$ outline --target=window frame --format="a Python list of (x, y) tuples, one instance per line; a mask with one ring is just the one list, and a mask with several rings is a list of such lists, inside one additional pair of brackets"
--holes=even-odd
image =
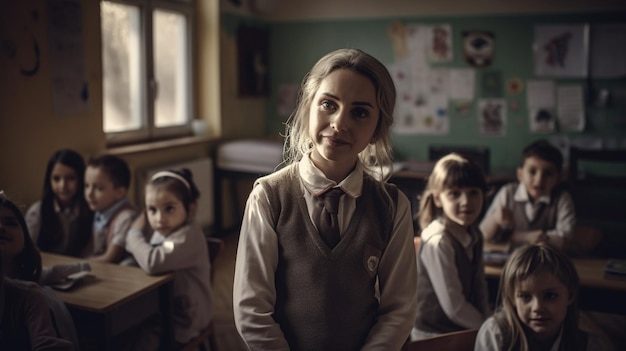
[[(194, 0), (105, 0), (109, 2), (138, 7), (141, 23), (140, 44), (141, 48), (140, 57), (140, 67), (144, 67), (140, 73), (140, 95), (141, 123), (140, 129), (114, 132), (108, 132), (104, 131), (104, 109), (102, 116), (102, 127), (105, 134), (107, 146), (117, 146), (142, 143), (188, 136), (192, 134), (192, 122), (196, 113), (195, 70), (195, 33)], [(153, 14), (155, 10), (175, 11), (186, 17), (187, 43), (186, 68), (187, 86), (186, 102), (188, 111), (188, 119), (185, 124), (181, 125), (165, 127), (155, 127), (155, 113), (156, 97), (158, 93), (158, 83), (155, 76)], [(104, 103), (104, 89), (103, 91), (103, 105)], [(104, 67), (101, 72), (104, 76)]]

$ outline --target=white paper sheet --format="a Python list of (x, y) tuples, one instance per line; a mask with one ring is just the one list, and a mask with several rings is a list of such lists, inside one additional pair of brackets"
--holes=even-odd
[(585, 124), (585, 119), (583, 87), (577, 84), (578, 85), (562, 85), (557, 87), (557, 101), (558, 99), (557, 111), (560, 127), (564, 131), (583, 131)]

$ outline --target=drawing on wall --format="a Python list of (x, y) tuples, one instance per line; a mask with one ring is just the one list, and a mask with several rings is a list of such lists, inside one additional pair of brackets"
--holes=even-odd
[(508, 94), (513, 95), (517, 95), (521, 93), (524, 89), (524, 85), (523, 81), (519, 78), (515, 77), (516, 78), (511, 78), (507, 80), (506, 86)]
[(547, 25), (535, 26), (534, 57), (534, 61), (535, 75), (539, 76), (560, 77), (586, 77), (588, 64), (588, 25), (582, 24), (580, 25)]
[(481, 76), (481, 82), (482, 96), (490, 98), (498, 98), (502, 97), (503, 91), (502, 72), (498, 70), (483, 70)]
[(268, 29), (252, 27), (242, 25), (238, 28), (237, 35), (239, 74), (239, 97), (250, 97), (267, 96), (269, 93), (269, 74), (268, 70), (269, 52), (269, 33)]
[(555, 100), (555, 84), (553, 80), (529, 80), (527, 83), (528, 87), (527, 92), (527, 105), (530, 131), (536, 133), (541, 133), (552, 132), (556, 129)]
[(529, 110), (529, 116), (530, 120), (529, 121), (530, 131), (536, 133), (544, 133), (553, 132), (555, 129), (555, 117), (553, 111), (549, 109), (545, 108), (538, 108), (540, 109)]
[(581, 84), (574, 84), (570, 85), (562, 85), (557, 87), (557, 110), (560, 129), (564, 131), (580, 131), (584, 130), (585, 124), (585, 109), (583, 88)]
[(395, 21), (390, 24), (388, 31), (388, 35), (392, 45), (396, 59), (401, 59), (407, 56), (408, 49), (407, 48), (407, 29), (404, 23), (400, 21)]
[(478, 108), (477, 113), (480, 130), (481, 135), (504, 136), (506, 132), (506, 105), (504, 99), (482, 99), (478, 101)]
[(493, 62), (495, 39), (494, 33), (487, 31), (463, 31), (463, 49), (466, 62), (473, 67), (483, 67), (488, 66)]
[(428, 50), (428, 57), (430, 62), (447, 62), (452, 60), (453, 58), (452, 33), (451, 26), (447, 24), (440, 25), (435, 25), (430, 28), (429, 45), (427, 46)]
[(89, 111), (89, 90), (87, 82), (84, 41), (83, 40), (83, 19), (80, 1), (76, 0), (59, 1), (47, 0), (47, 7), (48, 14), (49, 66), (51, 74), (54, 116), (62, 116), (83, 115)]

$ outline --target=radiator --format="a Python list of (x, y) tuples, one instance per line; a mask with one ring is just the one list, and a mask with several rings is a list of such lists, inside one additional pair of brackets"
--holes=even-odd
[(214, 224), (214, 195), (213, 164), (212, 159), (207, 157), (184, 162), (164, 165), (148, 169), (138, 172), (137, 179), (137, 194), (138, 198), (136, 202), (139, 208), (145, 207), (145, 185), (152, 176), (158, 171), (185, 168), (189, 169), (193, 175), (193, 179), (200, 193), (195, 219), (197, 223), (204, 228), (208, 228)]

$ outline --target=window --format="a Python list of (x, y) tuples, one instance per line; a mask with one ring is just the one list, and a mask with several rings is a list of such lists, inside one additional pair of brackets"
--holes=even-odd
[(108, 144), (118, 144), (152, 140), (189, 134), (191, 130), (191, 122), (194, 114), (192, 49), (192, 0), (117, 0), (119, 1), (101, 1), (102, 60), (103, 68), (103, 129), (107, 136)]

